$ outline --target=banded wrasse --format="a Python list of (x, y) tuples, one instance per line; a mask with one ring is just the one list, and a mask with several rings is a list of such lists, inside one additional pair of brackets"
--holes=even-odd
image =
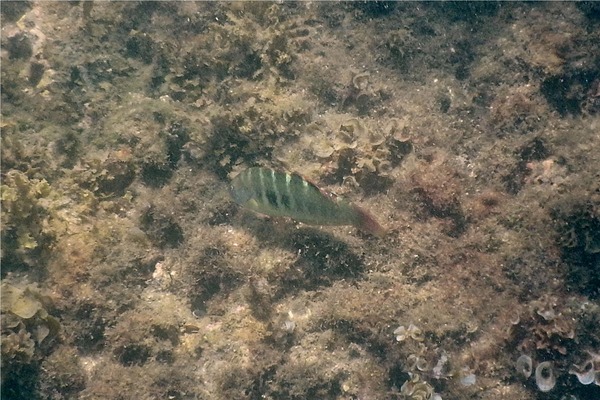
[(261, 167), (252, 167), (238, 174), (231, 182), (230, 193), (235, 202), (244, 207), (253, 211), (275, 217), (288, 217), (300, 222), (313, 225), (351, 225), (365, 232), (380, 236), (385, 233), (384, 228), (365, 210), (333, 194), (323, 190), (295, 173), (288, 173)]

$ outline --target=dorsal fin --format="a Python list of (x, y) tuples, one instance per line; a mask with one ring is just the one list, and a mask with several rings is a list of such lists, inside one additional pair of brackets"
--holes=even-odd
[(317, 190), (324, 196), (334, 201), (340, 197), (336, 194), (320, 187), (315, 183), (311, 180), (299, 173), (294, 171), (290, 174), (298, 177), (312, 187)]

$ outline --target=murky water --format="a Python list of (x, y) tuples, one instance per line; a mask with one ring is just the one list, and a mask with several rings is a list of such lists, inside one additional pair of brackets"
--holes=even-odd
[[(2, 398), (14, 399), (600, 399), (600, 58), (600, 9), (596, 3), (473, 3), (301, 2), (297, 3), (87, 2), (3, 2), (2, 7)], [(330, 217), (303, 218), (318, 225), (305, 225), (286, 218), (270, 218), (239, 207), (227, 193), (230, 179), (253, 165), (296, 173), (303, 178), (294, 190), (315, 185), (328, 197), (331, 192), (369, 212), (387, 231), (381, 238), (350, 226), (326, 226)], [(281, 182), (269, 196), (266, 182), (257, 179), (249, 189), (277, 206), (304, 199)], [(294, 204), (303, 214), (311, 207)]]

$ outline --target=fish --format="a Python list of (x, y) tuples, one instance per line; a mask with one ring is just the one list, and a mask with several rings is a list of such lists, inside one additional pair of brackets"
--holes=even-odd
[(311, 225), (325, 225), (334, 226), (351, 225), (362, 231), (377, 236), (383, 236), (386, 231), (369, 212), (334, 194), (318, 187), (298, 174), (285, 172), (263, 167), (252, 167), (243, 171), (233, 178), (230, 184), (230, 194), (233, 200), (242, 207), (258, 213), (276, 217), (287, 217), (300, 222)]

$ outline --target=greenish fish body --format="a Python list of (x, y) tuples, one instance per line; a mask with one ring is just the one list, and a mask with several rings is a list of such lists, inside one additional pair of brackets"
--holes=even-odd
[(288, 217), (303, 223), (315, 225), (352, 225), (371, 234), (382, 235), (385, 231), (368, 212), (333, 194), (322, 190), (297, 174), (278, 171), (272, 169), (259, 167), (252, 167), (238, 174), (231, 182), (230, 193), (235, 202), (246, 208), (256, 212), (276, 217)]

